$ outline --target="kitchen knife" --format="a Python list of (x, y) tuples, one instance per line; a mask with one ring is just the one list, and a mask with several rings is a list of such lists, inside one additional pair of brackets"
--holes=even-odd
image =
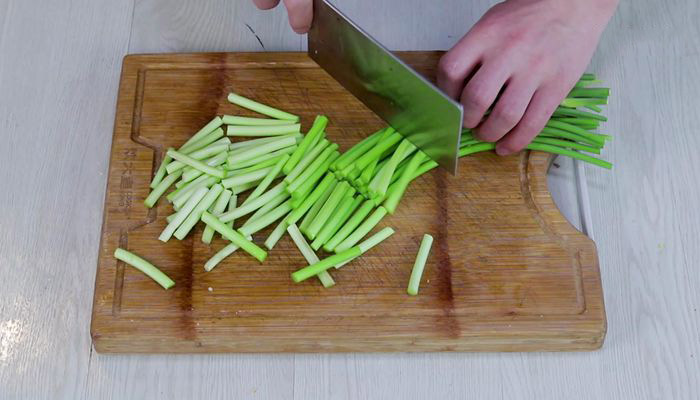
[(344, 87), (380, 117), (449, 172), (456, 175), (458, 155), (462, 126), (463, 110), (461, 105), (450, 98), (367, 34), (326, 0), (313, 0), (314, 18), (308, 37), (308, 55)]

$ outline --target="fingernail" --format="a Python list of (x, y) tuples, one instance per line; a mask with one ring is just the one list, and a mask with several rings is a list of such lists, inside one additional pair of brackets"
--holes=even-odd
[(501, 156), (506, 156), (511, 154), (511, 153), (508, 149), (503, 146), (499, 145), (497, 145), (495, 150), (498, 155)]

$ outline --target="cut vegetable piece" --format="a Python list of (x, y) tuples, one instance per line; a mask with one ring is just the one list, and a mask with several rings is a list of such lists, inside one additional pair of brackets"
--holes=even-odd
[[(229, 200), (228, 208), (227, 211), (230, 211), (235, 209), (237, 205), (237, 196), (235, 192), (233, 192), (232, 196)], [(232, 221), (226, 222), (226, 225), (232, 229), (234, 228), (234, 220), (230, 220)], [(215, 215), (218, 217), (223, 214), (223, 213), (219, 215)], [(224, 238), (222, 234), (222, 238)]]
[(356, 246), (324, 259), (314, 264), (301, 269), (291, 274), (293, 282), (298, 283), (327, 270), (333, 266), (356, 257), (361, 254), (360, 248)]
[(573, 88), (569, 93), (566, 98), (589, 98), (608, 99), (610, 92), (610, 88)]
[[(201, 175), (191, 182), (187, 182), (179, 187), (175, 190), (168, 194), (166, 197), (167, 200), (172, 203), (174, 199), (181, 195), (185, 191), (190, 190), (193, 185), (196, 185), (201, 182), (206, 180), (210, 176), (206, 175)], [(176, 186), (177, 188), (177, 183)]]
[(358, 171), (361, 171), (375, 159), (381, 156), (382, 153), (396, 144), (404, 138), (392, 128), (390, 127), (382, 136), (382, 138), (375, 146), (370, 149), (363, 155), (355, 161), (353, 168)]
[(324, 250), (328, 252), (335, 251), (336, 247), (350, 235), (362, 222), (370, 213), (374, 207), (374, 202), (371, 200), (365, 200), (358, 210), (354, 212), (348, 221), (341, 227), (339, 231), (335, 233), (331, 239), (323, 245)]
[[(361, 255), (365, 253), (375, 246), (382, 242), (395, 233), (394, 229), (390, 227), (385, 227), (377, 233), (373, 235), (359, 244), (358, 245), (361, 251)], [(335, 268), (338, 269), (342, 267), (346, 264), (353, 260), (351, 259), (335, 265)]]
[(283, 170), (285, 174), (289, 174), (301, 159), (309, 147), (323, 131), (327, 125), (328, 121), (328, 118), (322, 115), (317, 115), (311, 128), (299, 145), (296, 151), (292, 155), (290, 159), (284, 166)]
[(307, 237), (312, 240), (313, 240), (320, 231), (324, 224), (328, 223), (329, 218), (343, 198), (347, 194), (353, 196), (356, 190), (350, 186), (347, 182), (342, 182), (336, 186), (336, 187), (307, 228), (305, 232)]
[(173, 235), (178, 239), (183, 240), (200, 219), (202, 213), (208, 210), (214, 203), (224, 189), (220, 184), (213, 185), (207, 193), (194, 208), (183, 222), (177, 229)]
[(545, 144), (537, 143), (531, 143), (526, 147), (531, 150), (537, 150), (552, 153), (564, 155), (569, 157), (574, 158), (599, 166), (608, 169), (612, 169), (612, 164), (606, 161), (602, 160), (571, 150), (566, 149), (559, 147)]
[(220, 179), (224, 178), (225, 174), (222, 169), (215, 168), (208, 165), (198, 160), (196, 160), (184, 154), (178, 152), (174, 150), (169, 150), (168, 155), (174, 159), (201, 171), (206, 174), (216, 177)]
[(263, 118), (243, 117), (239, 116), (224, 115), (222, 118), (223, 124), (229, 125), (246, 126), (273, 126), (294, 124), (294, 122), (290, 120), (270, 119)]
[(391, 181), (391, 178), (398, 165), (404, 158), (406, 153), (412, 153), (416, 150), (416, 146), (415, 146), (407, 140), (405, 138), (399, 145), (395, 153), (391, 157), (389, 161), (382, 168), (371, 182), (368, 188), (369, 192), (372, 197), (384, 197)]
[(289, 183), (288, 190), (291, 193), (301, 186), (303, 184), (308, 181), (311, 177), (337, 149), (339, 145), (333, 143), (326, 148), (325, 148), (321, 154), (293, 181)]
[[(229, 204), (233, 195), (230, 190), (223, 190), (212, 207), (210, 211), (213, 215), (218, 216), (224, 212), (226, 208)], [(207, 225), (204, 230), (202, 236), (202, 243), (210, 244), (214, 234), (215, 230), (211, 227)], [(233, 208), (235, 208), (235, 199), (234, 204)]]
[(388, 192), (384, 201), (384, 206), (389, 213), (393, 214), (408, 185), (412, 180), (413, 174), (426, 157), (425, 153), (418, 151), (413, 155), (398, 181), (396, 183)]
[(354, 246), (376, 226), (387, 213), (385, 208), (380, 206), (351, 234), (334, 249), (335, 252), (342, 252)]
[[(229, 147), (229, 150), (236, 152), (240, 151), (245, 148), (248, 148), (272, 142), (273, 141), (278, 140), (282, 137), (265, 137), (266, 138), (261, 138), (249, 140), (245, 140), (237, 142), (231, 143)], [(287, 135), (283, 137), (293, 137), (298, 144), (302, 140), (303, 136), (300, 132), (297, 134)]]
[(273, 198), (286, 190), (286, 183), (282, 182), (271, 189), (267, 192), (251, 202), (245, 205), (223, 214), (220, 219), (224, 222), (228, 222), (248, 214), (256, 210), (264, 205)]
[(292, 194), (297, 197), (301, 199), (306, 198), (313, 188), (316, 183), (328, 170), (330, 165), (339, 155), (338, 151), (334, 151), (325, 161), (322, 165), (295, 190)]
[(288, 113), (264, 104), (255, 101), (235, 93), (230, 93), (228, 96), (228, 101), (242, 107), (276, 119), (284, 120), (288, 120), (296, 122), (300, 119), (298, 116)]
[(114, 257), (139, 270), (155, 281), (166, 290), (174, 286), (175, 282), (165, 274), (152, 264), (139, 256), (131, 252), (118, 247), (114, 253)]
[(318, 202), (321, 197), (326, 195), (329, 196), (337, 182), (332, 174), (327, 174), (318, 186), (317, 185), (307, 198), (305, 198), (301, 204), (296, 208), (294, 210), (286, 220), (290, 225), (296, 223), (314, 204)]
[(186, 141), (184, 145), (180, 147), (181, 150), (190, 144), (204, 137), (214, 131), (222, 125), (222, 120), (220, 117), (216, 116), (208, 123)]
[(183, 171), (177, 171), (176, 173), (168, 175), (151, 191), (144, 201), (144, 203), (147, 208), (151, 208), (155, 205), (158, 200), (164, 193), (181, 175)]
[(411, 274), (407, 290), (408, 295), (417, 295), (418, 293), (420, 282), (425, 266), (433, 241), (433, 237), (429, 234), (425, 234), (421, 242), (420, 246)]
[(214, 143), (223, 138), (224, 132), (222, 128), (218, 128), (212, 132), (201, 139), (192, 143), (189, 145), (178, 150), (178, 152), (188, 155), (192, 153), (208, 146)]
[(246, 137), (269, 136), (278, 136), (292, 134), (300, 132), (300, 124), (292, 124), (290, 125), (264, 126), (240, 126), (228, 125), (226, 132), (226, 136), (241, 136)]
[(338, 171), (342, 170), (364, 154), (370, 149), (376, 145), (376, 144), (381, 138), (387, 128), (382, 128), (355, 145), (341, 156), (332, 166), (332, 171)]
[(176, 230), (182, 223), (201, 200), (206, 195), (209, 190), (205, 187), (201, 187), (192, 194), (187, 201), (177, 213), (176, 217), (168, 224), (159, 237), (159, 241), (167, 242), (172, 236)]
[(150, 185), (150, 189), (155, 189), (165, 176), (166, 174), (166, 167), (173, 159), (166, 154), (160, 164), (156, 172)]
[(244, 205), (248, 203), (261, 195), (269, 186), (281, 171), (283, 166), (291, 156), (285, 154), (268, 172), (264, 177), (261, 183), (257, 186), (255, 190), (251, 193), (243, 204)]
[(232, 188), (230, 189), (232, 190), (234, 194), (238, 194), (244, 192), (257, 186), (260, 182), (261, 181), (257, 181), (253, 182), (247, 183), (246, 184)]
[(208, 225), (210, 225), (218, 232), (222, 234), (226, 238), (257, 259), (258, 261), (263, 262), (267, 256), (267, 252), (251, 241), (247, 239), (242, 235), (229, 227), (220, 219), (205, 211), (202, 215), (202, 221)]
[(173, 206), (177, 209), (181, 209), (184, 205), (195, 192), (200, 189), (208, 189), (218, 181), (216, 177), (207, 176), (205, 180), (197, 184), (187, 188), (188, 189), (180, 193), (173, 201)]
[(321, 154), (323, 150), (325, 150), (330, 143), (327, 139), (322, 139), (305, 155), (287, 175), (284, 180), (289, 183), (293, 182), (312, 162), (318, 158), (319, 154)]
[(226, 188), (237, 186), (250, 182), (257, 181), (265, 178), (265, 176), (275, 167), (273, 166), (265, 168), (240, 175), (235, 175), (225, 179), (222, 181), (222, 185)]
[[(235, 162), (232, 164), (226, 164), (230, 174), (244, 173), (260, 169), (265, 167), (274, 165), (279, 159), (285, 155), (289, 154), (295, 150), (296, 145), (288, 147), (251, 159), (241, 162)], [(229, 161), (231, 158), (229, 155)], [(233, 168), (230, 166), (233, 165)]]
[(284, 191), (270, 200), (251, 215), (243, 225), (244, 226), (248, 225), (252, 223), (257, 219), (263, 216), (268, 213), (273, 209), (281, 204), (285, 201), (289, 199), (290, 195)]
[(348, 196), (346, 192), (346, 196), (333, 212), (331, 216), (323, 226), (311, 245), (314, 250), (317, 250), (331, 238), (347, 219), (349, 219), (352, 214), (363, 201), (363, 196), (358, 196), (356, 197)]
[[(229, 143), (216, 143), (188, 154), (188, 156), (194, 159), (198, 160), (202, 160), (209, 157), (215, 156), (223, 152), (226, 153), (228, 150)], [(187, 165), (179, 161), (174, 161), (167, 166), (167, 172), (172, 173), (178, 170), (186, 167)]]
[(272, 250), (275, 245), (279, 241), (286, 231), (288, 226), (286, 218), (281, 220), (277, 226), (271, 233), (265, 241), (264, 244), (268, 250)]
[[(212, 167), (217, 167), (226, 162), (228, 152), (224, 151), (204, 161), (208, 165)], [(182, 181), (186, 183), (195, 179), (205, 174), (201, 171), (190, 167), (186, 167), (182, 177)]]
[[(213, 256), (205, 263), (204, 268), (206, 271), (210, 271), (218, 265), (222, 261), (233, 253), (241, 247), (233, 243), (230, 243), (224, 247)], [(246, 237), (247, 240), (252, 240), (252, 237)]]
[[(301, 233), (295, 224), (291, 224), (287, 229), (293, 241), (304, 257), (309, 264), (310, 265), (314, 265), (320, 261), (315, 252), (311, 249)], [(323, 286), (327, 288), (332, 286), (336, 283), (334, 281), (327, 271), (323, 271), (317, 274), (317, 275)]]
[[(321, 185), (319, 185), (309, 197), (313, 197), (316, 199), (310, 208), (307, 208), (308, 212), (300, 225), (300, 229), (305, 231), (311, 223), (315, 218), (318, 213), (330, 196), (339, 185), (339, 182), (333, 179), (320, 196), (312, 196)], [(304, 206), (305, 200), (300, 207), (301, 208)], [(294, 223), (297, 221), (293, 221)]]
[(274, 141), (257, 146), (246, 147), (230, 154), (228, 164), (230, 169), (240, 168), (244, 162), (274, 151), (289, 147), (296, 145), (296, 138), (289, 136), (283, 136)]
[(251, 223), (239, 228), (239, 232), (244, 235), (251, 235), (261, 230), (270, 225), (279, 219), (285, 216), (292, 211), (290, 200), (286, 201), (268, 213), (258, 218)]

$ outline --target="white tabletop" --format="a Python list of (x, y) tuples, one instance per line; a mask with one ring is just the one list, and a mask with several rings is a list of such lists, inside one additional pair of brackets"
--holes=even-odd
[[(259, 12), (246, 0), (204, 0), (200, 1), (134, 0), (0, 0), (0, 321), (0, 399), (197, 399), (202, 398), (317, 399), (467, 399), (693, 399), (699, 396), (700, 317), (700, 156), (700, 4), (695, 0), (664, 2), (650, 0), (624, 1), (608, 29), (591, 68), (613, 89), (606, 130), (616, 136), (604, 155), (616, 165), (612, 172), (587, 166), (593, 225), (599, 252), (608, 319), (608, 335), (602, 350), (588, 353), (444, 354), (198, 355), (106, 356), (92, 352), (89, 327), (102, 210), (121, 61), (124, 54), (150, 52), (304, 50), (305, 39), (290, 32), (283, 9), (270, 13)], [(489, 1), (337, 0), (338, 5), (388, 47), (398, 50), (447, 49), (489, 7)], [(552, 182), (560, 204), (574, 220), (578, 218), (569, 162), (553, 173)]]

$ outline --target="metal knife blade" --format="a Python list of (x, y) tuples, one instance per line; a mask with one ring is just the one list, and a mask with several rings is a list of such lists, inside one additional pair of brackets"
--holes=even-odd
[(314, 18), (308, 37), (308, 54), (335, 79), (381, 118), (452, 174), (456, 174), (463, 115), (462, 106), (450, 98), (366, 33), (326, 0), (313, 0)]

